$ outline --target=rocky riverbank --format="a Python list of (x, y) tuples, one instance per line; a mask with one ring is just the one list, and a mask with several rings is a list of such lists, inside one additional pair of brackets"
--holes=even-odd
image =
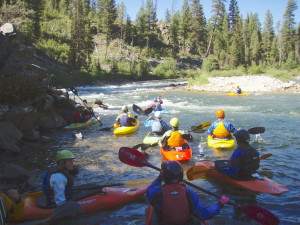
[(245, 76), (223, 77), (211, 77), (207, 80), (210, 82), (206, 85), (191, 85), (186, 87), (186, 90), (194, 91), (213, 92), (234, 92), (238, 84), (243, 92), (291, 92), (300, 93), (300, 76), (296, 77), (293, 81), (283, 82), (277, 79), (268, 76), (260, 75), (253, 75), (251, 76)]

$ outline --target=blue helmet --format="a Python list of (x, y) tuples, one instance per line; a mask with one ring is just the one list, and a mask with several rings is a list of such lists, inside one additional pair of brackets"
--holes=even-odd
[(155, 97), (151, 100), (155, 102), (158, 101), (157, 97)]
[(183, 169), (180, 163), (176, 161), (163, 161), (161, 165), (162, 173), (164, 181), (168, 184), (173, 183), (177, 183), (182, 181), (183, 179)]

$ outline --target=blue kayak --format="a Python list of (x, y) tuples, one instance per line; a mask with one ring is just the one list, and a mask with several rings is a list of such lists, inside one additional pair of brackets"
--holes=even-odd
[[(160, 112), (164, 114), (170, 114), (170, 112), (168, 110), (164, 109), (163, 108)], [(154, 110), (150, 113), (153, 114), (157, 111)]]

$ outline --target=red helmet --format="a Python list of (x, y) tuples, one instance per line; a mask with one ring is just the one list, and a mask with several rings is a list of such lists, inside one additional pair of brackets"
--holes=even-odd
[(224, 110), (218, 110), (216, 113), (217, 118), (225, 118), (225, 114)]
[(180, 163), (176, 161), (164, 161), (163, 163), (162, 161), (161, 167), (163, 174), (163, 180), (168, 184), (173, 183), (177, 183), (182, 181), (183, 179), (183, 169)]

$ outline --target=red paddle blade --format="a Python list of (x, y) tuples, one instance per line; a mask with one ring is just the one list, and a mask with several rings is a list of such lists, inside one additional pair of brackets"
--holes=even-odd
[(249, 205), (245, 206), (238, 206), (238, 208), (242, 211), (248, 216), (261, 224), (266, 225), (278, 225), (280, 222), (278, 218), (273, 214), (267, 210), (262, 208), (255, 205)]
[(251, 134), (260, 134), (265, 132), (265, 127), (254, 127), (249, 129), (248, 128), (248, 132)]
[(144, 154), (137, 150), (132, 148), (126, 147), (121, 147), (119, 150), (119, 160), (125, 164), (137, 167), (142, 167), (147, 166), (148, 163)]

